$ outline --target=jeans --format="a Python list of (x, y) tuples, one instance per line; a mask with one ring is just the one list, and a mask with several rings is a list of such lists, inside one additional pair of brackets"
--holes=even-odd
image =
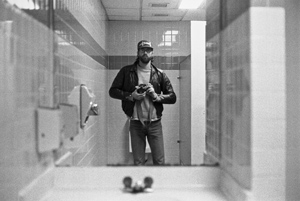
[(161, 120), (154, 121), (150, 123), (151, 122), (145, 122), (145, 126), (139, 121), (135, 120), (131, 120), (130, 123), (130, 128), (131, 140), (132, 150), (134, 162), (135, 165), (144, 165), (145, 163), (145, 156), (146, 140), (146, 136), (151, 150), (153, 162), (154, 165), (163, 165), (164, 163), (164, 149), (163, 136)]

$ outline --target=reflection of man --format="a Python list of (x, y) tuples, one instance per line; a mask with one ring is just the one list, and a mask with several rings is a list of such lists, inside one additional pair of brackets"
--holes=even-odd
[(163, 104), (174, 104), (176, 101), (176, 95), (169, 79), (163, 71), (157, 68), (152, 64), (153, 56), (153, 48), (150, 42), (143, 40), (138, 43), (137, 60), (131, 65), (125, 66), (120, 70), (115, 78), (109, 91), (110, 97), (122, 100), (122, 108), (126, 115), (131, 118), (130, 125), (131, 142), (134, 162), (135, 165), (145, 165), (145, 158), (146, 136), (150, 146), (153, 160), (153, 164), (158, 165), (164, 164), (164, 147), (161, 120), (163, 109)]

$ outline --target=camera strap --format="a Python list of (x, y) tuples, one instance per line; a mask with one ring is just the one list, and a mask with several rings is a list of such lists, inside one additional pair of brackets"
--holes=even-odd
[[(143, 120), (143, 114), (142, 107), (141, 105), (143, 100), (138, 100), (140, 101), (136, 101), (137, 114), (138, 118), (142, 124), (144, 126), (145, 126), (145, 122)], [(146, 119), (148, 119), (150, 123), (149, 124), (151, 123), (152, 118), (152, 114), (154, 110), (154, 108), (153, 104), (149, 102), (148, 118)]]

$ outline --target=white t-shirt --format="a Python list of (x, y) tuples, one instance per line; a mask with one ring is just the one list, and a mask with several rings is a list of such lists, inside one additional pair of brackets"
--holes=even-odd
[[(158, 120), (156, 113), (156, 110), (153, 104), (152, 97), (151, 97), (148, 95), (147, 94), (141, 103), (142, 113), (142, 121), (150, 121), (149, 117), (151, 116), (151, 120), (153, 121)], [(138, 81), (139, 79), (138, 84), (148, 84), (150, 81), (151, 69), (145, 69), (138, 67), (137, 69)], [(134, 109), (132, 120), (139, 120), (137, 112), (137, 104), (135, 104)], [(153, 108), (153, 111), (151, 115), (149, 115), (150, 108)]]

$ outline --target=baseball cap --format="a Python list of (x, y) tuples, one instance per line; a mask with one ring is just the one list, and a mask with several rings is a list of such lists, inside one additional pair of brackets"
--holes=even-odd
[(150, 42), (146, 40), (142, 40), (138, 43), (137, 48), (137, 49), (144, 48), (149, 48), (153, 49), (151, 42)]

